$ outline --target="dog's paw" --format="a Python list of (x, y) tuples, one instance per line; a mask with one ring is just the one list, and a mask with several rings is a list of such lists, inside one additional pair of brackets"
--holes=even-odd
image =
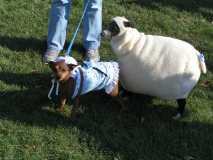
[(84, 114), (85, 112), (85, 107), (81, 105), (80, 105), (77, 111), (75, 111), (79, 114)]
[(77, 108), (72, 108), (71, 113), (70, 115), (71, 119), (75, 119), (79, 117), (84, 111), (79, 108), (81, 107)]
[(70, 115), (70, 117), (71, 121), (75, 122), (76, 121), (80, 118), (81, 114), (78, 112), (74, 112), (72, 111)]
[(56, 111), (62, 113), (66, 110), (65, 109), (64, 107), (59, 107), (61, 108), (56, 108)]

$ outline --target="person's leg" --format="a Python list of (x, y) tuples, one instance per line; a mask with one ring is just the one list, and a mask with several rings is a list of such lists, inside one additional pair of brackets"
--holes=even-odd
[[(87, 12), (86, 12), (83, 24), (83, 45), (86, 50), (86, 55), (87, 59), (92, 60), (99, 61), (100, 57), (99, 58), (98, 48), (100, 47), (100, 43), (101, 37), (100, 35), (102, 30), (102, 0), (89, 0), (89, 4), (88, 7)], [(86, 5), (86, 4), (88, 1), (88, 0), (84, 0), (84, 4)]]
[(52, 0), (52, 5), (49, 17), (48, 33), (47, 42), (47, 48), (46, 52), (44, 56), (44, 61), (47, 62), (54, 60), (58, 55), (61, 50), (63, 49), (66, 37), (66, 32), (71, 5), (71, 0)]

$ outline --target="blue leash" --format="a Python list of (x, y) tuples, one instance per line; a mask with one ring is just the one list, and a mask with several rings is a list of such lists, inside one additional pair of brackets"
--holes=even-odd
[(89, 4), (90, 0), (88, 0), (84, 8), (84, 10), (79, 22), (77, 27), (73, 35), (73, 36), (72, 40), (71, 40), (67, 50), (65, 54), (65, 56), (68, 56), (72, 54), (72, 51), (71, 53), (73, 45), (76, 38), (77, 34), (79, 30), (84, 17)]

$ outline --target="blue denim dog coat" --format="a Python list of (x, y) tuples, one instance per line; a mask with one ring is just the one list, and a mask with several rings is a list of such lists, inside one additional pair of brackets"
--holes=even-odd
[(79, 91), (81, 78), (79, 67), (81, 67), (83, 74), (83, 83), (82, 90), (80, 94), (81, 95), (87, 93), (91, 91), (95, 91), (99, 90), (104, 89), (107, 94), (111, 93), (115, 86), (118, 82), (119, 76), (119, 66), (117, 62), (99, 62), (85, 61), (84, 60), (83, 65), (75, 67), (71, 73), (71, 75), (70, 76), (74, 78), (76, 80), (76, 84), (74, 92), (72, 96), (72, 99), (74, 99), (77, 95)]

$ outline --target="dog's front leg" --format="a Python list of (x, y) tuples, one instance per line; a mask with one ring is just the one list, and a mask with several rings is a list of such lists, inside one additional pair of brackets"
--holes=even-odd
[(123, 99), (119, 94), (120, 90), (119, 86), (119, 82), (117, 82), (117, 84), (114, 88), (110, 94), (121, 107), (120, 112), (124, 112), (128, 110), (128, 109)]
[(57, 109), (58, 111), (63, 112), (64, 111), (64, 107), (66, 103), (66, 99), (67, 101), (66, 97), (60, 97), (60, 99)]

